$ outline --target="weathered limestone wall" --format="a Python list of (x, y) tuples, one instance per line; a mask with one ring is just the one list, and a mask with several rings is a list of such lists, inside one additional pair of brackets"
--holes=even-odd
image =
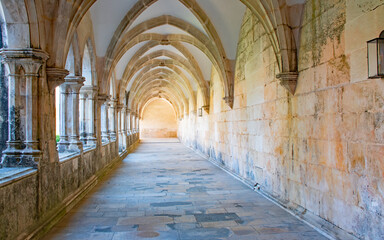
[(151, 102), (146, 106), (144, 110), (142, 119), (140, 121), (140, 136), (143, 138), (173, 138), (177, 137), (177, 122), (175, 113), (171, 105), (164, 100), (158, 99)]
[[(381, 239), (384, 235), (384, 166), (383, 103), (384, 83), (382, 79), (367, 79), (366, 41), (377, 37), (384, 28), (383, 1), (337, 0), (311, 0), (306, 2), (303, 14), (299, 51), (299, 76), (297, 89), (294, 96), (290, 95), (279, 83), (275, 77), (278, 71), (275, 55), (263, 27), (248, 10), (244, 17), (238, 48), (235, 77), (235, 100), (233, 110), (229, 109), (222, 99), (222, 85), (214, 70), (211, 81), (211, 93), (210, 114), (199, 117), (190, 115), (181, 120), (179, 126), (179, 136), (184, 143), (201, 151), (241, 176), (252, 182), (261, 184), (263, 190), (292, 206), (300, 206), (356, 236), (365, 239)], [(194, 123), (193, 131), (183, 130)]]
[(0, 181), (0, 239), (26, 239), (28, 235), (37, 230), (37, 235), (45, 231), (40, 227), (48, 227), (55, 223), (58, 217), (63, 216), (70, 208), (77, 197), (97, 182), (97, 177), (105, 171), (106, 167), (121, 159), (116, 150), (117, 141), (98, 148), (86, 151), (83, 154), (68, 158), (50, 166), (44, 166), (51, 174), (41, 175), (42, 170), (38, 171), (31, 171), (26, 174), (22, 174), (18, 177), (11, 181)]

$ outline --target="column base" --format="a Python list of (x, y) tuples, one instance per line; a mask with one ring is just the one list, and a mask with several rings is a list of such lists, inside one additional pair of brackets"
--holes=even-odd
[(72, 140), (74, 141), (70, 141), (69, 144), (67, 151), (68, 152), (82, 152), (83, 150), (83, 143), (81, 141), (77, 140)]
[(112, 134), (111, 132), (109, 136), (111, 141), (116, 141), (116, 132), (112, 132)]
[(104, 132), (104, 134), (103, 132), (101, 136), (102, 140), (102, 143), (105, 144), (110, 142), (110, 138), (108, 133)]
[(88, 136), (87, 141), (87, 146), (90, 147), (96, 147), (97, 143), (97, 138), (93, 136)]
[(80, 135), (80, 141), (84, 144), (82, 145), (87, 145), (88, 144), (88, 140), (86, 134), (82, 135), (84, 134)]
[(38, 164), (41, 159), (41, 151), (36, 152), (35, 150), (34, 152), (28, 153), (24, 153), (21, 160), (20, 165), (21, 166), (26, 167), (30, 167), (37, 168), (38, 166)]
[(1, 169), (3, 167), (18, 167), (22, 166), (20, 164), (22, 161), (22, 153), (20, 150), (14, 149), (7, 149), (3, 151), (3, 153), (0, 165)]
[(57, 149), (59, 153), (62, 153), (67, 151), (70, 143), (68, 141), (64, 140), (60, 140), (57, 144)]
[(27, 149), (29, 150), (5, 150), (3, 153), (2, 159), (0, 165), (0, 167), (30, 167), (37, 168), (38, 164), (41, 159), (41, 151), (39, 150)]

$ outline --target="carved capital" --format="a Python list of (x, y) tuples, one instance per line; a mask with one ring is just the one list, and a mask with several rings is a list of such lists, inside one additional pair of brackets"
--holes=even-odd
[(109, 98), (109, 96), (105, 94), (99, 94), (97, 98), (97, 99), (100, 105), (101, 104), (102, 104), (106, 102)]
[(208, 105), (204, 105), (206, 106), (202, 106), (202, 110), (203, 108), (205, 112), (209, 114), (209, 112), (210, 106)]
[(118, 99), (114, 98), (111, 98), (109, 101), (109, 105), (111, 108), (115, 108), (116, 107), (118, 103)]
[(0, 50), (0, 54), (2, 57), (2, 61), (6, 66), (8, 74), (17, 74), (20, 65), (25, 70), (25, 74), (28, 75), (37, 76), (39, 68), (45, 63), (49, 56), (46, 52), (39, 49), (28, 48), (22, 49), (12, 49), (4, 48)]
[(48, 85), (50, 93), (54, 93), (55, 88), (59, 86), (65, 82), (65, 79), (64, 79), (69, 73), (69, 71), (65, 69), (57, 68), (46, 68), (46, 70)]
[(91, 99), (94, 100), (98, 92), (98, 88), (94, 86), (91, 86), (87, 85), (82, 87), (81, 86), (80, 93), (81, 94), (85, 94), (87, 95), (87, 99)]
[(85, 78), (81, 76), (67, 76), (66, 78), (65, 76), (65, 80), (64, 84), (68, 86), (70, 89), (72, 93), (79, 94), (80, 88), (82, 87), (85, 80)]
[(18, 60), (21, 61), (32, 59), (39, 61), (43, 64), (49, 57), (49, 55), (44, 51), (40, 49), (28, 48), (22, 49), (18, 49), (2, 48), (4, 49), (0, 49), (0, 55), (2, 55), (3, 59), (5, 62)]
[(281, 73), (276, 76), (280, 81), (280, 84), (285, 88), (293, 95), (294, 95), (296, 89), (298, 76), (298, 72), (283, 72), (285, 73)]
[(223, 99), (230, 108), (234, 107), (233, 106), (234, 99), (233, 96), (227, 96), (223, 98)]
[(125, 105), (123, 104), (117, 104), (116, 108), (117, 108), (118, 111), (124, 110)]

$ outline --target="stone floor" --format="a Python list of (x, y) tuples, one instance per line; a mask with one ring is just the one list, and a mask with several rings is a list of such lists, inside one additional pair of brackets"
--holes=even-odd
[(160, 142), (152, 142), (145, 140), (134, 153), (130, 154), (127, 158), (74, 209), (46, 235), (45, 239), (68, 239), (72, 240), (83, 239), (101, 240), (166, 239), (194, 239), (198, 240), (231, 239), (239, 240), (244, 239), (266, 239), (270, 240), (279, 239), (289, 240), (294, 239), (309, 239), (314, 240), (327, 239), (313, 229), (253, 191), (223, 171), (179, 143), (173, 142), (164, 143)]

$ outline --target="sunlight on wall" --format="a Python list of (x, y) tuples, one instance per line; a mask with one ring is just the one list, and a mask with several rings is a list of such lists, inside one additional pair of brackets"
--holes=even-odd
[(157, 99), (147, 104), (144, 110), (143, 116), (140, 122), (140, 136), (143, 138), (170, 138), (177, 137), (177, 121), (175, 113), (171, 105), (166, 101), (161, 99)]

